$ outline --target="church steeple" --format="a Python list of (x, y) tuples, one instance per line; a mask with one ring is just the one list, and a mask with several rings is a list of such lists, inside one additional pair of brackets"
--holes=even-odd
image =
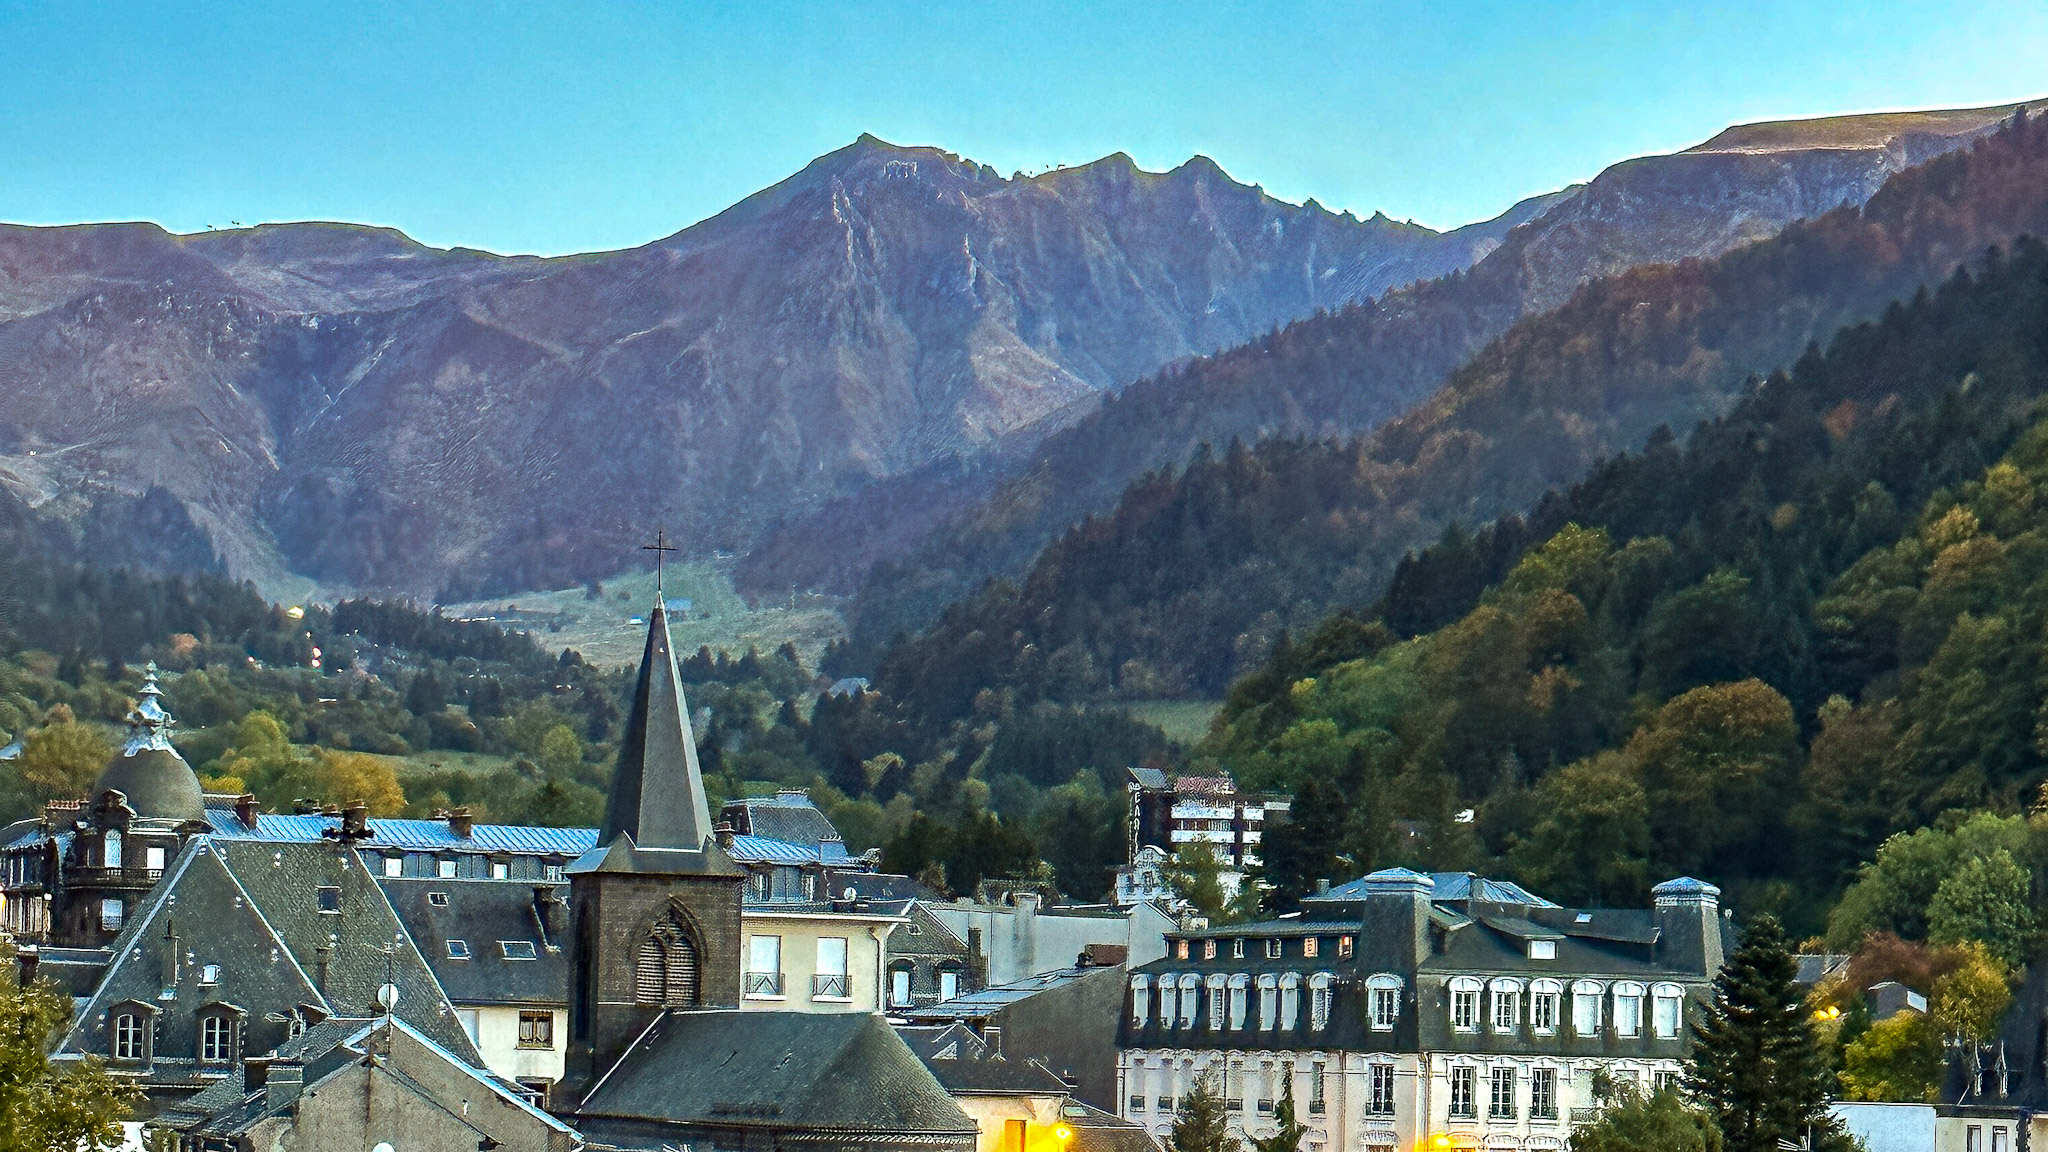
[(714, 831), (687, 706), (673, 652), (664, 606), (657, 604), (650, 618), (647, 641), (626, 726), (621, 742), (599, 843), (610, 844), (623, 832), (641, 849), (701, 850)]

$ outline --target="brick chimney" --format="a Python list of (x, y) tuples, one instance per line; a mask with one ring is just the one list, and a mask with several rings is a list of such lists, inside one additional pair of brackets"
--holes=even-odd
[(473, 828), (473, 816), (467, 807), (459, 807), (447, 812), (446, 817), (451, 834), (462, 839), (470, 839)]
[(1434, 883), (1431, 877), (1399, 867), (1374, 872), (1363, 879), (1365, 897), (1361, 920), (1361, 961), (1387, 971), (1412, 973), (1431, 954), (1430, 920)]
[(258, 811), (256, 797), (252, 794), (243, 793), (236, 798), (234, 809), (238, 821), (247, 829), (254, 830), (257, 826)]

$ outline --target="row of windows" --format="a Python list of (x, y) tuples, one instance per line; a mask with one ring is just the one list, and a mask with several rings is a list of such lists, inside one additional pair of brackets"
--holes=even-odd
[[(1256, 948), (1267, 960), (1284, 958), (1286, 951), (1284, 938), (1265, 938), (1257, 942)], [(1299, 938), (1298, 956), (1311, 959), (1319, 958), (1324, 950), (1324, 941), (1321, 937), (1308, 936)], [(1334, 939), (1335, 955), (1340, 959), (1350, 959), (1355, 953), (1355, 936), (1342, 934)], [(1249, 938), (1237, 937), (1228, 942), (1230, 958), (1245, 959), (1253, 946)], [(1219, 940), (1210, 937), (1199, 942), (1200, 959), (1211, 960), (1219, 958), (1221, 947)], [(1193, 942), (1182, 939), (1175, 942), (1175, 957), (1182, 960), (1192, 959)]]
[[(756, 934), (748, 936), (748, 965), (744, 975), (743, 991), (750, 997), (781, 997), (786, 995), (782, 967), (782, 939), (779, 935)], [(810, 997), (815, 1000), (843, 1000), (851, 997), (848, 939), (839, 937), (821, 937), (816, 940), (816, 954)]]
[[(1453, 1066), (1449, 1073), (1448, 1115), (1452, 1119), (1478, 1119), (1481, 1096), (1481, 1076), (1484, 1071), (1486, 1115), (1490, 1119), (1516, 1119), (1522, 1107), (1531, 1120), (1559, 1120), (1558, 1072), (1555, 1068), (1537, 1067), (1529, 1070), (1526, 1103), (1519, 1095), (1520, 1072), (1512, 1065), (1500, 1065), (1485, 1069), (1470, 1064)], [(1257, 1099), (1257, 1113), (1271, 1114), (1274, 1091), (1295, 1071), (1292, 1064), (1280, 1065), (1280, 1081), (1271, 1080), (1271, 1069), (1241, 1070), (1223, 1066), (1221, 1091), (1230, 1108), (1246, 1111), (1245, 1080), (1254, 1080), (1262, 1093)], [(1393, 1117), (1396, 1112), (1396, 1069), (1392, 1063), (1373, 1063), (1367, 1067), (1365, 1113), (1374, 1116)], [(1175, 1092), (1192, 1081), (1194, 1071), (1163, 1070), (1167, 1081), (1156, 1101), (1156, 1112), (1173, 1114), (1179, 1103)], [(1142, 1113), (1153, 1100), (1146, 1095), (1148, 1070), (1134, 1067), (1129, 1074), (1129, 1110)], [(1325, 1107), (1325, 1067), (1319, 1060), (1310, 1067), (1309, 1114), (1321, 1114)], [(1654, 1086), (1660, 1091), (1675, 1084), (1676, 1072), (1654, 1072)], [(1637, 1077), (1634, 1069), (1615, 1070), (1616, 1078), (1631, 1082)]]
[[(1297, 1072), (1296, 1064), (1287, 1062), (1277, 1066), (1267, 1065), (1254, 1069), (1224, 1065), (1219, 1089), (1229, 1108), (1262, 1116), (1272, 1116), (1278, 1095)], [(1326, 1065), (1316, 1059), (1307, 1068), (1306, 1112), (1311, 1115), (1322, 1115), (1327, 1109)], [(1129, 1109), (1134, 1112), (1146, 1111), (1148, 1103), (1148, 1072), (1142, 1068), (1133, 1068), (1129, 1074)], [(1176, 1071), (1164, 1070), (1163, 1093), (1157, 1097), (1157, 1112), (1171, 1114), (1178, 1108)], [(1191, 1085), (1193, 1072), (1187, 1073)], [(1255, 1089), (1256, 1097), (1247, 1093)]]
[[(1495, 980), (1487, 987), (1475, 978), (1457, 978), (1450, 982), (1449, 1012), (1451, 1028), (1464, 1033), (1480, 1030), (1482, 992), (1488, 997), (1490, 1030), (1499, 1034), (1519, 1031), (1526, 1013), (1529, 1028), (1542, 1035), (1559, 1029), (1564, 990), (1559, 980), (1532, 981), (1525, 992), (1519, 980)], [(1618, 1037), (1634, 1037), (1642, 1032), (1646, 992), (1651, 1004), (1651, 1032), (1656, 1038), (1667, 1039), (1679, 1036), (1684, 990), (1675, 984), (1660, 984), (1648, 989), (1636, 982), (1617, 982), (1611, 989), (1612, 1007), (1608, 1008), (1609, 989), (1595, 981), (1577, 981), (1571, 988), (1572, 1030), (1579, 1035), (1595, 1035), (1608, 1023)], [(1380, 1002), (1376, 996), (1370, 1010), (1373, 1027), (1391, 1027), (1391, 1020), (1382, 1023)]]
[[(100, 866), (111, 869), (125, 868), (124, 836), (118, 829), (109, 829), (101, 836), (100, 851)], [(144, 850), (143, 867), (147, 870), (161, 872), (166, 866), (167, 848), (160, 845), (147, 845)]]
[[(898, 963), (890, 969), (889, 1004), (894, 1007), (907, 1007), (913, 1004), (913, 980), (914, 970), (910, 965)], [(951, 968), (942, 968), (937, 973), (938, 999), (944, 1001), (956, 998), (961, 993), (961, 971)]]
[[(417, 865), (409, 874), (407, 867), (408, 856), (389, 855), (382, 858), (381, 873), (386, 878), (401, 878), (409, 875), (420, 876), (430, 874), (426, 864)], [(443, 879), (454, 879), (460, 876), (458, 857), (444, 856), (422, 858), (432, 860), (430, 872), (433, 877)], [(513, 879), (513, 865), (508, 860), (490, 860), (483, 871), (483, 876), (474, 875), (474, 868), (470, 878), (487, 878), (495, 880)], [(540, 868), (540, 877), (551, 882), (561, 882), (565, 877), (564, 865), (549, 863)]]
[[(150, 1020), (141, 1010), (116, 1012), (110, 1023), (109, 1056), (118, 1061), (140, 1061), (150, 1057)], [(200, 1062), (208, 1064), (226, 1064), (234, 1059), (239, 1021), (229, 1013), (215, 1011), (201, 1016), (195, 1052)]]
[[(1192, 1028), (1205, 1016), (1208, 1030), (1242, 1030), (1251, 1018), (1253, 977), (1247, 973), (1198, 975), (1187, 973), (1158, 977), (1159, 1025), (1170, 1028)], [(1258, 1016), (1257, 1028), (1293, 1030), (1298, 1026), (1302, 977), (1297, 973), (1260, 973), (1256, 978)], [(1311, 1030), (1320, 1031), (1327, 1026), (1331, 1010), (1334, 976), (1326, 972), (1308, 976)], [(1150, 1025), (1154, 1000), (1150, 986), (1151, 978), (1140, 973), (1131, 979), (1132, 1023), (1140, 1028)]]

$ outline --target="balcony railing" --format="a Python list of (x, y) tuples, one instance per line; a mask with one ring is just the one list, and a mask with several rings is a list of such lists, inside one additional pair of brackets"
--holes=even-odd
[(844, 999), (850, 997), (850, 986), (849, 977), (845, 974), (821, 974), (812, 976), (812, 998), (831, 998)]
[(744, 975), (743, 988), (746, 996), (779, 996), (783, 994), (783, 974), (779, 972), (748, 972)]
[(1574, 1125), (1579, 1125), (1591, 1123), (1597, 1120), (1600, 1110), (1596, 1107), (1574, 1107), (1569, 1110), (1569, 1120)]

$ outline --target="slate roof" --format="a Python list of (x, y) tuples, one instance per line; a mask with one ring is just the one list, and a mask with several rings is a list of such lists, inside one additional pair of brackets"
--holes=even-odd
[(110, 948), (71, 948), (43, 946), (37, 950), (37, 975), (55, 982), (76, 997), (89, 996), (102, 978), (114, 955)]
[[(411, 878), (382, 878), (378, 883), (452, 1002), (464, 1005), (564, 1005), (568, 1002), (569, 972), (566, 944), (568, 909), (561, 899), (566, 886), (532, 885), (502, 881)], [(531, 945), (533, 959), (509, 958), (501, 943), (509, 941)], [(536, 888), (548, 891), (546, 923), (537, 904)], [(465, 956), (451, 956), (450, 940), (463, 942)], [(433, 903), (435, 894), (445, 898), (445, 905)]]
[(896, 1027), (897, 1033), (951, 1095), (1064, 1096), (1070, 1091), (1064, 1081), (1041, 1062), (1032, 1058), (1010, 1058), (996, 1054), (982, 1038), (963, 1024)]
[(110, 790), (121, 792), (137, 817), (179, 823), (204, 820), (205, 816), (202, 789), (195, 772), (177, 752), (170, 748), (131, 744), (117, 752), (94, 784), (91, 795), (97, 797)]
[(744, 863), (811, 864), (843, 864), (851, 859), (842, 841), (835, 839), (814, 843), (799, 843), (753, 835), (735, 835), (726, 850), (733, 860)]
[[(110, 1009), (129, 1000), (154, 1007), (159, 1020), (150, 1080), (159, 1083), (199, 1083), (195, 1012), (209, 1004), (230, 1002), (244, 1011), (245, 1051), (261, 1051), (282, 1042), (294, 1009), (307, 1004), (327, 1017), (378, 1013), (377, 990), (389, 979), (399, 988), (398, 1016), (467, 1061), (482, 1062), (430, 969), (418, 953), (376, 881), (353, 852), (335, 844), (223, 843), (201, 835), (190, 840), (112, 946), (114, 959), (59, 1046), (59, 1055), (106, 1054)], [(176, 986), (165, 989), (167, 935), (175, 928), (179, 953)], [(321, 912), (318, 891), (322, 886), (335, 889), (337, 912)], [(218, 981), (203, 983), (206, 967), (218, 966)], [(396, 945), (388, 960), (380, 947)], [(319, 957), (326, 947), (325, 978)]]
[(619, 750), (599, 841), (611, 845), (622, 833), (642, 848), (697, 850), (712, 835), (712, 824), (687, 708), (663, 607), (658, 604), (650, 615), (647, 640)]
[[(721, 811), (740, 834), (798, 844), (813, 845), (840, 839), (838, 830), (804, 792), (784, 790), (771, 797), (744, 798), (728, 802)], [(839, 851), (844, 852), (843, 842)]]
[[(1013, 1003), (1044, 992), (1069, 985), (1106, 970), (1098, 967), (1061, 969), (1005, 984), (979, 989), (948, 1000), (904, 1010), (906, 1015), (920, 1022), (931, 1022), (943, 1019), (964, 1020), (982, 1019)], [(1177, 969), (1190, 967), (1190, 962), (1161, 962), (1177, 964)]]
[(978, 1129), (900, 1038), (877, 1015), (714, 1010), (664, 1012), (599, 1081), (574, 1114), (580, 1127), (595, 1135), (607, 1120), (681, 1126), (908, 1136), (973, 1138)]

